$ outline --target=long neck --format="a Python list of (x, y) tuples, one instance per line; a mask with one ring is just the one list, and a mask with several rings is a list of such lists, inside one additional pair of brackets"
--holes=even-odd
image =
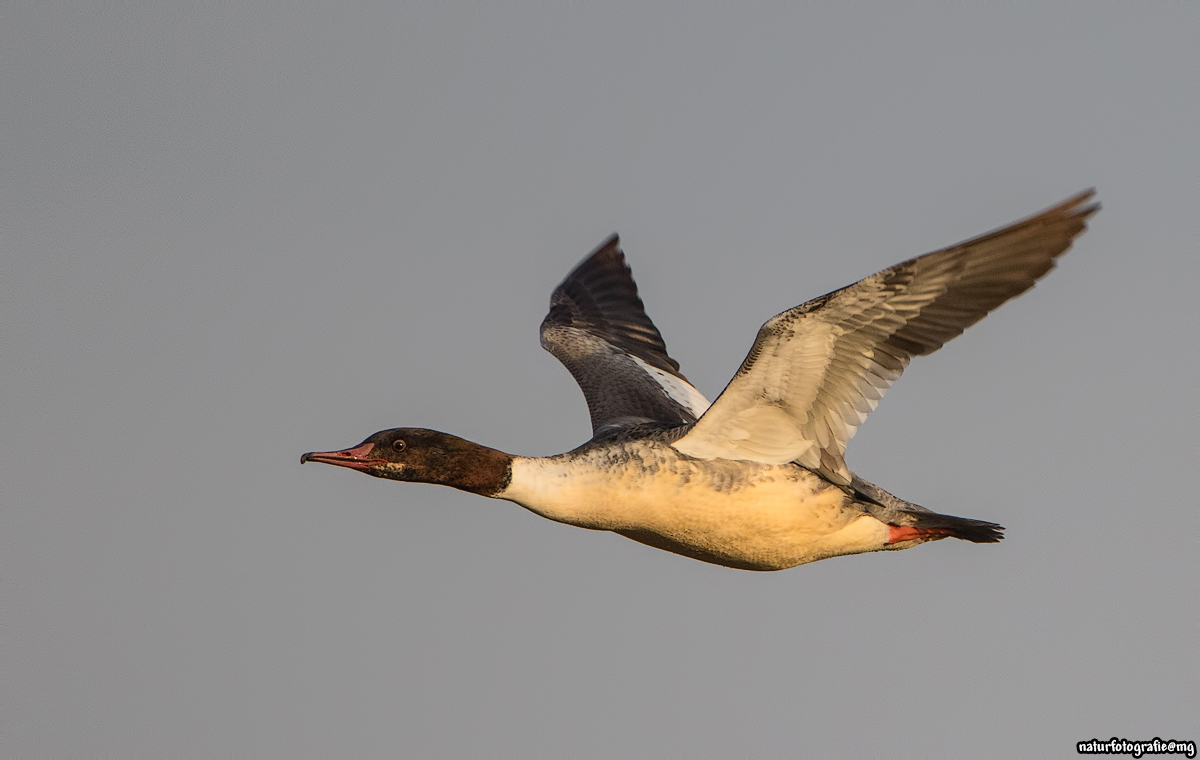
[(501, 451), (458, 438), (461, 442), (430, 463), (428, 482), (438, 483), (483, 496), (494, 497), (505, 490), (511, 481), (513, 456)]

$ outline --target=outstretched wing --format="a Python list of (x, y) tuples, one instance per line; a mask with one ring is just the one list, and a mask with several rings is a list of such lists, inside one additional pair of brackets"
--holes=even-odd
[(645, 312), (617, 237), (613, 235), (574, 269), (552, 294), (549, 312), (541, 326), (541, 345), (565, 365), (584, 393), (589, 408), (594, 435), (637, 424), (655, 421), (675, 426), (694, 422), (710, 404), (680, 373), (678, 363), (669, 357), (661, 335)]
[(673, 445), (681, 452), (695, 457), (741, 459), (777, 464), (796, 461), (836, 483), (851, 484), (852, 475), (844, 463), (845, 446), (914, 356), (930, 354), (1009, 299), (1031, 288), (1085, 228), (1086, 219), (1098, 209), (1091, 189), (1030, 218), (950, 248), (917, 257), (780, 314), (765, 323), (737, 374), (696, 425)]

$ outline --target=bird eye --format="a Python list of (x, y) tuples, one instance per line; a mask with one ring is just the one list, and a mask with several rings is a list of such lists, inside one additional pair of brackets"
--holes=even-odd
[(406, 448), (406, 442), (402, 439), (397, 439), (392, 442), (392, 447), (395, 451), (400, 452), (404, 451)]

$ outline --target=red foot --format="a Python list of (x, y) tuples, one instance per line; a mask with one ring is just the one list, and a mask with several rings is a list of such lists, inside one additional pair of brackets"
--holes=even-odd
[(929, 539), (951, 535), (951, 530), (944, 528), (932, 528), (924, 529), (907, 526), (898, 526), (889, 524), (889, 535), (888, 544), (894, 544), (899, 542), (917, 539)]

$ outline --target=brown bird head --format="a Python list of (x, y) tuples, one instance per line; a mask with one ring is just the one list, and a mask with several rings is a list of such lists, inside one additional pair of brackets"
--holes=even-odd
[(339, 451), (311, 452), (302, 455), (300, 463), (319, 462), (356, 470), (375, 477), (411, 482), (419, 482), (445, 485), (487, 496), (498, 493), (508, 486), (512, 456), (446, 433), (420, 428), (396, 428), (377, 432), (356, 446)]

